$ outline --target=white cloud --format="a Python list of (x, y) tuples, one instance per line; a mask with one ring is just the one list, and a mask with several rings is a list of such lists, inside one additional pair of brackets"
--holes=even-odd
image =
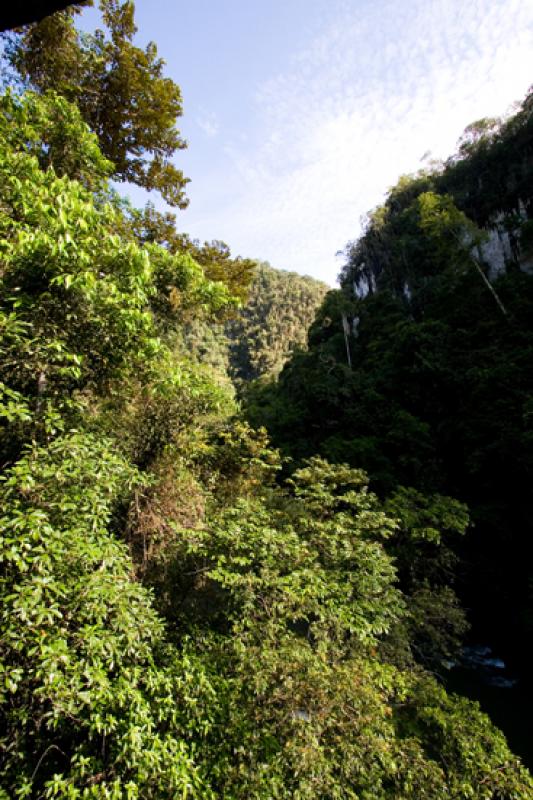
[(234, 251), (270, 260), (273, 265), (316, 275), (333, 283), (340, 266), (334, 254), (358, 234), (360, 217), (378, 203), (400, 174), (416, 170), (428, 149), (435, 158), (449, 155), (464, 127), (478, 117), (502, 114), (513, 100), (520, 99), (533, 79), (533, 5), (519, 0), (422, 0), (361, 2), (343, 2), (343, 11), (330, 19), (304, 50), (295, 54), (290, 69), (275, 76), (258, 88), (254, 103), (256, 121), (263, 134), (255, 150), (244, 149), (239, 141), (225, 150), (237, 177), (231, 202), (201, 223), (231, 243)]
[(196, 124), (208, 139), (216, 137), (219, 133), (220, 127), (217, 117), (213, 112), (202, 111), (199, 116), (196, 117)]

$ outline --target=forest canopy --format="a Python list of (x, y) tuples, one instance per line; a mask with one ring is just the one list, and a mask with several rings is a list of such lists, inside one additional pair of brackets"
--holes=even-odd
[[(468, 508), (442, 491), (395, 481), (388, 492), (374, 491), (375, 478), (334, 451), (302, 453), (292, 463), (271, 443), (263, 426), (252, 427), (215, 369), (198, 356), (187, 337), (192, 327), (234, 325), (254, 332), (254, 319), (236, 316), (256, 265), (236, 258), (217, 240), (203, 246), (176, 232), (172, 216), (130, 207), (110, 185), (113, 177), (149, 183), (182, 204), (183, 181), (164, 161), (177, 146), (176, 117), (182, 112), (178, 88), (167, 83), (153, 47), (141, 52), (132, 44), (133, 3), (101, 2), (109, 35), (80, 36), (68, 11), (20, 33), (9, 56), (21, 79), (0, 98), (0, 596), (0, 797), (100, 800), (352, 798), (375, 800), (523, 800), (533, 797), (533, 780), (501, 733), (475, 703), (446, 691), (440, 679), (444, 661), (458, 652), (467, 622), (454, 589), (455, 543), (468, 535)], [(151, 91), (165, 90), (162, 122), (169, 137), (136, 161), (136, 139), (122, 139), (137, 77), (141, 83), (140, 119), (152, 119)], [(310, 352), (298, 351), (282, 373), (279, 392), (300, 363), (315, 363), (317, 343), (329, 339), (332, 359), (317, 410), (323, 415), (348, 371), (340, 362), (322, 310), (310, 332)], [(105, 71), (115, 107), (100, 125), (91, 114), (88, 75)], [(298, 329), (325, 288), (291, 277), (306, 306), (296, 315)], [(285, 329), (276, 316), (281, 280), (261, 266), (258, 286), (271, 287), (274, 336)], [(346, 314), (350, 308), (330, 292), (321, 308)], [(301, 383), (300, 401), (315, 392), (316, 382)], [(275, 372), (285, 354), (280, 347), (268, 368)], [(75, 84), (67, 67), (80, 68)], [(270, 302), (259, 289), (254, 302)], [(388, 317), (396, 327), (395, 306)]]

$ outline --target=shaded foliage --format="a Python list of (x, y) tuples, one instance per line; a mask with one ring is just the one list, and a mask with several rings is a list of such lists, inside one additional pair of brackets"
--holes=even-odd
[[(501, 124), (486, 120), (467, 129), (458, 154), (437, 171), (399, 180), (382, 207), (371, 214), (364, 236), (347, 247), (341, 290), (327, 297), (309, 333), (310, 352), (294, 355), (275, 386), (252, 387), (248, 394), (248, 416), (256, 424), (264, 424), (285, 453), (297, 459), (318, 453), (335, 462), (345, 461), (368, 470), (373, 488), (385, 497), (399, 486), (415, 487), (419, 492), (455, 496), (469, 506), (473, 525), (456, 549), (463, 559), (458, 590), (470, 612), (477, 635), (497, 642), (526, 669), (533, 612), (531, 604), (531, 524), (528, 497), (533, 455), (531, 432), (533, 281), (530, 274), (527, 235), (531, 221), (531, 98), (529, 94), (516, 114)], [(509, 243), (507, 266), (495, 278), (483, 250), (490, 232), (479, 225), (495, 225)], [(348, 322), (352, 368), (348, 365), (342, 315)], [(449, 613), (462, 628), (452, 598)], [(439, 587), (438, 606), (443, 614), (445, 597)], [(428, 601), (425, 587), (418, 600)]]

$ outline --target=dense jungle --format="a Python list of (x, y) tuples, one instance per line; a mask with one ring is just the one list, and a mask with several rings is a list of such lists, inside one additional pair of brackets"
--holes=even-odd
[[(166, 76), (155, 44), (138, 48), (133, 2), (101, 0), (102, 28), (88, 34), (78, 28), (79, 6), (55, 13), (4, 33), (0, 136), (0, 798), (297, 800), (528, 800), (533, 799), (530, 672), (533, 607), (531, 488), (533, 453), (533, 97), (531, 91), (505, 118), (477, 120), (465, 130), (455, 155), (399, 182), (368, 216), (363, 235), (346, 245), (339, 289), (256, 260), (233, 256), (228, 245), (215, 239), (201, 243), (179, 229), (179, 210), (187, 205), (187, 179), (171, 159), (186, 145), (177, 126), (183, 110), (180, 88)], [(158, 193), (175, 212), (134, 206), (122, 190), (130, 184)], [(488, 678), (480, 690), (472, 675)]]

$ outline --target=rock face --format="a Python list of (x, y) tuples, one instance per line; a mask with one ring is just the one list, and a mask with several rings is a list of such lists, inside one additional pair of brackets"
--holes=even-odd
[(74, 3), (49, 0), (26, 0), (26, 2), (18, 4), (12, 3), (8, 7), (0, 9), (0, 31), (4, 31), (40, 21), (46, 17), (58, 11), (63, 10), (70, 6), (77, 5), (83, 5), (83, 2)]
[[(533, 252), (521, 246), (521, 226), (529, 222), (528, 214), (525, 202), (519, 200), (517, 207), (513, 212), (498, 211), (482, 230), (486, 235), (486, 240), (472, 250), (472, 255), (484, 270), (489, 280), (493, 282), (510, 269), (518, 269), (533, 276)], [(389, 265), (378, 256), (354, 265), (351, 272), (351, 287), (354, 297), (362, 299), (384, 288), (391, 290), (398, 297), (402, 296), (407, 303), (412, 299), (413, 291), (407, 276), (398, 275), (398, 280), (391, 286)]]
[(519, 199), (516, 210), (514, 214), (500, 212), (496, 215), (487, 231), (488, 237), (479, 249), (479, 258), (486, 266), (489, 280), (493, 281), (506, 272), (508, 268), (517, 267), (523, 271), (531, 274), (533, 266), (533, 261), (520, 246), (520, 226), (528, 222), (528, 216), (526, 203)]
[[(513, 250), (510, 239), (510, 235), (500, 224), (496, 224), (496, 226), (488, 231), (488, 239), (480, 247), (477, 254), (480, 260), (488, 265), (488, 274), (489, 280), (493, 281), (507, 270), (507, 264), (513, 260)], [(499, 222), (503, 221), (501, 215)]]
[(376, 288), (376, 283), (374, 273), (371, 269), (367, 268), (366, 264), (362, 264), (360, 270), (356, 276), (354, 276), (353, 285), (353, 290), (356, 297), (363, 298), (369, 294), (374, 292)]
[[(346, 250), (347, 262), (341, 275), (341, 283), (354, 297), (360, 299), (384, 290), (409, 303), (446, 265), (445, 247), (449, 250), (448, 264), (454, 262), (453, 239), (457, 237), (465, 252), (456, 254), (457, 263), (468, 261), (468, 243), (480, 240), (471, 225), (485, 235), (480, 244), (472, 245), (470, 255), (491, 283), (509, 271), (521, 271), (533, 275), (533, 86), (516, 113), (496, 126), (453, 156), (438, 170), (400, 178), (382, 207), (371, 213), (367, 229), (360, 239), (349, 244)], [(448, 235), (431, 226), (431, 215), (438, 206), (443, 219), (454, 220)], [(459, 234), (461, 214), (464, 219), (464, 235)], [(436, 198), (427, 204), (424, 199), (430, 195)]]

